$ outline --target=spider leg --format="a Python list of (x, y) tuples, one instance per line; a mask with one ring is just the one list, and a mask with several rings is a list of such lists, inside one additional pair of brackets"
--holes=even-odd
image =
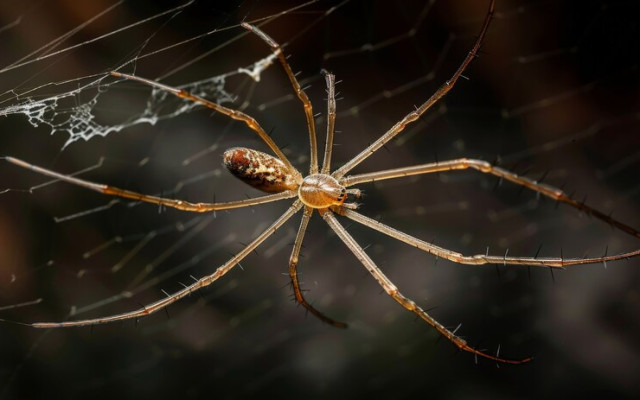
[(330, 168), (332, 152), (336, 114), (335, 87), (335, 77), (332, 73), (325, 72), (325, 77), (327, 88), (327, 129), (323, 163), (321, 173), (326, 174), (330, 174)]
[(275, 154), (278, 158), (284, 162), (291, 171), (295, 171), (296, 174), (300, 175), (298, 171), (294, 168), (288, 159), (267, 133), (254, 118), (238, 110), (231, 109), (215, 103), (194, 95), (186, 91), (144, 78), (115, 71), (111, 71), (111, 75), (117, 77), (135, 81), (142, 83), (157, 89), (171, 93), (178, 97), (195, 102), (230, 117), (230, 118), (244, 122), (249, 128), (258, 134), (261, 138)]
[(547, 184), (541, 183), (524, 176), (520, 176), (508, 170), (494, 166), (488, 162), (481, 160), (463, 158), (452, 160), (387, 170), (344, 177), (340, 182), (345, 187), (360, 183), (370, 182), (414, 175), (456, 170), (473, 169), (486, 174), (491, 174), (527, 188), (557, 201), (564, 203), (595, 217), (633, 236), (640, 238), (639, 231), (597, 210), (571, 198), (560, 189)]
[(321, 312), (316, 309), (307, 302), (302, 293), (297, 273), (297, 269), (301, 247), (307, 227), (309, 221), (312, 215), (313, 209), (309, 207), (305, 207), (304, 212), (298, 232), (294, 243), (294, 247), (289, 262), (289, 273), (296, 301), (308, 310), (312, 314), (324, 322), (335, 327), (342, 328), (346, 328), (348, 324), (334, 320), (326, 316)]
[(476, 56), (483, 41), (494, 12), (495, 0), (491, 0), (488, 12), (486, 16), (480, 33), (473, 47), (451, 78), (442, 85), (428, 100), (411, 112), (398, 122), (377, 140), (371, 144), (348, 162), (331, 174), (334, 178), (339, 179), (383, 146), (403, 130), (406, 126), (420, 118), (424, 113), (443, 97), (452, 89), (459, 78), (467, 67)]
[(485, 353), (468, 345), (466, 341), (458, 336), (453, 332), (449, 330), (433, 318), (413, 301), (401, 294), (398, 289), (383, 273), (360, 246), (338, 221), (330, 210), (321, 211), (323, 218), (377, 281), (387, 294), (397, 301), (401, 306), (417, 315), (438, 331), (442, 335), (462, 350), (499, 362), (511, 364), (521, 364), (531, 361), (532, 358), (527, 358), (520, 360), (511, 360), (502, 358)]
[(160, 205), (174, 208), (185, 211), (196, 212), (206, 212), (239, 208), (272, 202), (274, 201), (296, 197), (297, 193), (294, 191), (286, 191), (256, 198), (252, 198), (235, 201), (215, 203), (193, 203), (182, 200), (165, 198), (143, 194), (102, 184), (92, 182), (63, 174), (41, 167), (34, 165), (13, 157), (0, 157), (0, 158), (20, 167), (76, 185), (96, 191), (101, 193)]
[(361, 197), (362, 197), (363, 193), (362, 190), (355, 188), (350, 188), (352, 189), (347, 189), (347, 194), (351, 194), (352, 195), (358, 199)]
[(100, 324), (116, 321), (142, 317), (153, 313), (167, 306), (199, 289), (209, 285), (224, 275), (228, 272), (270, 236), (297, 212), (301, 209), (302, 204), (298, 199), (293, 205), (270, 226), (237, 254), (210, 275), (200, 278), (194, 283), (173, 294), (155, 302), (136, 310), (119, 314), (99, 318), (62, 322), (42, 322), (29, 324), (37, 328), (53, 328), (82, 326)]
[(281, 46), (269, 36), (257, 27), (246, 23), (241, 23), (242, 27), (252, 32), (269, 45), (274, 53), (278, 58), (282, 66), (290, 81), (297, 96), (303, 104), (309, 133), (310, 145), (310, 174), (318, 173), (317, 141), (316, 137), (315, 124), (311, 102), (299, 83), (284, 55)]
[(634, 251), (607, 256), (590, 258), (581, 258), (577, 259), (573, 258), (527, 257), (497, 256), (485, 254), (480, 254), (468, 256), (440, 247), (428, 242), (421, 240), (382, 223), (351, 210), (344, 208), (335, 210), (341, 215), (398, 240), (408, 244), (433, 255), (458, 263), (472, 265), (494, 264), (507, 265), (525, 265), (564, 268), (568, 266), (599, 263), (624, 259), (640, 255), (640, 249)]

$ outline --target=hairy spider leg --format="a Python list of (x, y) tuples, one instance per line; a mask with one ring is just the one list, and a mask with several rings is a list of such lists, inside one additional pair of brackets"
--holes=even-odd
[(182, 200), (166, 198), (143, 194), (103, 184), (96, 183), (56, 172), (39, 166), (34, 165), (13, 157), (1, 157), (6, 161), (17, 166), (63, 181), (108, 195), (116, 196), (144, 202), (151, 203), (174, 208), (185, 211), (196, 212), (206, 212), (239, 208), (268, 203), (280, 200), (292, 198), (297, 196), (296, 191), (288, 191), (259, 197), (227, 202), (213, 203), (193, 203)]
[(449, 250), (419, 239), (351, 210), (344, 208), (340, 208), (338, 213), (359, 223), (410, 245), (438, 257), (462, 264), (473, 265), (494, 264), (505, 265), (524, 265), (561, 268), (569, 266), (599, 263), (624, 259), (640, 255), (640, 249), (634, 251), (607, 256), (588, 258), (528, 257), (498, 256), (483, 254), (468, 256)]
[(307, 302), (303, 295), (298, 278), (297, 269), (301, 247), (308, 224), (313, 212), (313, 208), (306, 206), (304, 211), (300, 226), (294, 243), (294, 247), (289, 262), (289, 276), (290, 276), (295, 298), (298, 303), (307, 309), (310, 313), (329, 325), (340, 328), (346, 328), (347, 324), (328, 317)]
[(531, 357), (520, 360), (514, 360), (506, 359), (483, 352), (468, 345), (466, 341), (458, 336), (453, 332), (449, 330), (433, 318), (413, 301), (404, 296), (398, 289), (383, 273), (355, 240), (338, 221), (334, 215), (330, 210), (321, 210), (320, 213), (324, 219), (356, 257), (378, 282), (388, 295), (398, 302), (401, 306), (417, 315), (438, 331), (442, 335), (462, 350), (499, 362), (510, 364), (520, 364), (532, 361)]
[(314, 174), (318, 172), (318, 155), (316, 133), (312, 106), (311, 102), (299, 83), (284, 55), (281, 46), (269, 36), (257, 27), (246, 23), (241, 23), (242, 27), (254, 33), (266, 43), (270, 46), (273, 52), (277, 57), (290, 81), (295, 93), (303, 105), (306, 118), (309, 135), (310, 147), (310, 165), (309, 174)]
[(189, 295), (193, 292), (211, 284), (223, 276), (239, 263), (243, 259), (254, 250), (302, 208), (302, 202), (297, 200), (274, 222), (256, 238), (247, 245), (227, 262), (218, 268), (211, 274), (201, 278), (192, 284), (175, 293), (155, 302), (133, 311), (98, 318), (61, 322), (42, 322), (29, 324), (37, 328), (50, 328), (71, 327), (93, 325), (128, 319), (144, 317), (166, 307), (178, 300)]
[(411, 112), (398, 122), (379, 138), (341, 167), (332, 173), (333, 177), (339, 180), (347, 173), (366, 159), (383, 146), (402, 131), (406, 126), (420, 118), (423, 114), (451, 90), (466, 68), (477, 55), (486, 34), (489, 25), (495, 10), (495, 0), (491, 0), (489, 10), (484, 20), (481, 31), (473, 47), (451, 78), (442, 85), (428, 100)]
[(334, 134), (336, 115), (335, 84), (335, 75), (325, 71), (325, 77), (327, 88), (327, 128), (323, 162), (321, 173), (326, 174), (330, 173), (331, 162)]
[(459, 170), (472, 169), (486, 174), (490, 174), (522, 186), (539, 193), (556, 201), (564, 203), (595, 217), (633, 236), (640, 238), (639, 231), (581, 202), (574, 200), (560, 189), (534, 180), (493, 165), (488, 162), (481, 160), (461, 158), (452, 160), (386, 170), (343, 177), (339, 182), (346, 187), (357, 184), (416, 175)]

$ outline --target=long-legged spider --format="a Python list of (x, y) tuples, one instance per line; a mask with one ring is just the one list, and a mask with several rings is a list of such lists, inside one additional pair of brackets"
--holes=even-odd
[(640, 250), (607, 256), (580, 259), (566, 258), (496, 256), (485, 254), (468, 256), (440, 247), (407, 234), (357, 212), (358, 204), (346, 200), (360, 197), (360, 190), (352, 187), (357, 184), (430, 173), (469, 169), (496, 176), (578, 209), (639, 238), (640, 232), (568, 196), (561, 190), (495, 166), (485, 161), (465, 158), (353, 175), (346, 175), (354, 168), (404, 130), (407, 125), (415, 121), (451, 90), (463, 72), (476, 56), (485, 36), (494, 11), (494, 1), (492, 0), (479, 35), (473, 47), (451, 78), (426, 101), (395, 124), (377, 140), (335, 171), (331, 172), (331, 162), (336, 112), (334, 75), (325, 72), (328, 97), (326, 140), (322, 165), (319, 165), (314, 116), (311, 103), (288, 63), (279, 44), (258, 28), (248, 24), (241, 24), (269, 45), (282, 66), (298, 98), (304, 106), (310, 141), (310, 160), (309, 173), (305, 176), (296, 169), (255, 119), (240, 111), (228, 108), (175, 88), (140, 77), (113, 72), (113, 76), (136, 81), (204, 106), (243, 122), (263, 140), (276, 157), (246, 148), (233, 148), (225, 152), (223, 161), (232, 174), (254, 187), (270, 194), (261, 197), (221, 203), (196, 203), (148, 195), (92, 182), (55, 172), (12, 157), (2, 157), (6, 161), (41, 174), (106, 194), (175, 208), (183, 211), (206, 212), (245, 207), (287, 199), (296, 198), (286, 212), (238, 253), (212, 273), (179, 291), (162, 299), (133, 311), (104, 317), (62, 322), (43, 322), (28, 324), (37, 328), (53, 328), (91, 325), (142, 317), (155, 312), (201, 288), (209, 285), (228, 272), (299, 211), (304, 210), (289, 262), (289, 273), (296, 301), (321, 320), (336, 327), (347, 327), (344, 323), (329, 318), (309, 304), (304, 298), (297, 275), (299, 256), (305, 233), (312, 214), (315, 209), (377, 281), (386, 293), (408, 310), (416, 314), (459, 348), (479, 356), (505, 363), (518, 364), (527, 362), (532, 359), (510, 360), (472, 347), (463, 339), (437, 321), (413, 301), (404, 296), (379, 268), (336, 218), (336, 214), (347, 218), (434, 255), (457, 263), (475, 265), (487, 264), (526, 265), (559, 268), (575, 265), (613, 261), (640, 255)]

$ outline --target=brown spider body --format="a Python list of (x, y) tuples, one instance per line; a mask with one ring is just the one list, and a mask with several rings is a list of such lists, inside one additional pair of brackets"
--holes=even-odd
[(334, 178), (327, 174), (312, 174), (302, 179), (299, 172), (287, 167), (283, 161), (266, 153), (246, 148), (232, 148), (224, 152), (223, 162), (227, 169), (235, 176), (244, 182), (262, 191), (272, 193), (278, 193), (290, 190), (297, 191), (300, 199), (305, 205), (315, 209), (322, 209), (343, 204), (349, 191)]
[(246, 148), (232, 148), (224, 152), (223, 158), (223, 162), (226, 167), (232, 174), (246, 183), (262, 191), (270, 193), (278, 193), (290, 190), (297, 190), (302, 178), (298, 172), (287, 167), (286, 164), (277, 158), (262, 152)]

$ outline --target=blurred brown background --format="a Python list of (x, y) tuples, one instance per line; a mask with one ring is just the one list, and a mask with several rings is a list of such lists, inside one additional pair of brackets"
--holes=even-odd
[[(475, 344), (510, 358), (536, 357), (533, 363), (519, 367), (499, 366), (460, 352), (387, 296), (317, 216), (311, 222), (299, 267), (309, 300), (328, 315), (351, 324), (349, 330), (334, 329), (309, 316), (291, 300), (286, 267), (299, 216), (287, 224), (238, 267), (211, 287), (143, 320), (89, 328), (43, 331), (8, 323), (0, 324), (0, 398), (173, 397), (241, 398), (272, 395), (309, 398), (423, 397), (462, 398), (560, 397), (585, 394), (622, 398), (638, 396), (640, 365), (640, 261), (632, 260), (555, 272), (531, 268), (469, 267), (439, 260), (345, 221), (349, 230), (404, 293), (432, 312), (433, 316)], [(0, 71), (0, 106), (3, 110), (29, 96), (38, 99), (72, 90), (107, 72), (140, 55), (148, 55), (122, 69), (176, 86), (233, 71), (269, 55), (268, 47), (237, 25), (291, 10), (260, 27), (286, 47), (291, 65), (308, 88), (316, 112), (325, 113), (323, 68), (336, 73), (340, 95), (334, 165), (345, 162), (437, 89), (455, 70), (473, 44), (488, 8), (485, 1), (377, 2), (316, 2), (293, 10), (294, 2), (193, 2), (182, 9), (96, 41), (92, 39), (179, 6), (174, 2), (3, 2), (0, 6), (1, 67), (10, 66), (112, 6), (110, 11), (58, 45), (33, 53), (24, 65)], [(486, 159), (553, 184), (630, 225), (639, 228), (638, 16), (636, 1), (513, 1), (499, 1), (481, 55), (445, 100), (357, 170), (362, 172), (466, 156)], [(24, 322), (63, 320), (74, 305), (83, 317), (107, 315), (135, 308), (214, 270), (282, 213), (288, 202), (202, 216), (123, 202), (106, 207), (112, 199), (59, 182), (28, 194), (16, 191), (0, 194), (0, 308), (42, 298), (40, 304), (0, 310), (0, 318)], [(364, 185), (363, 213), (421, 238), (464, 253), (535, 254), (570, 257), (593, 256), (638, 248), (634, 239), (572, 209), (471, 171)], [(193, 201), (231, 200), (260, 194), (221, 171), (221, 153), (231, 146), (264, 147), (250, 130), (221, 116), (200, 110), (152, 125), (145, 124), (62, 148), (69, 135), (31, 126), (22, 114), (1, 118), (0, 152), (69, 174), (105, 162), (82, 177), (147, 193), (169, 193)], [(227, 78), (224, 89), (237, 98), (233, 104), (257, 118), (302, 170), (308, 161), (304, 114), (278, 64), (265, 71), (258, 85), (243, 74)], [(110, 78), (65, 100), (65, 111), (104, 91), (94, 109), (98, 122), (124, 121), (144, 109), (148, 88)], [(0, 189), (28, 189), (49, 179), (0, 163)], [(102, 207), (106, 210), (56, 223), (58, 218)], [(86, 41), (93, 41), (38, 61), (28, 61)], [(108, 299), (135, 288), (134, 297)], [(319, 143), (324, 141), (324, 121), (319, 118)], [(111, 271), (123, 258), (128, 260), (118, 272)]]

